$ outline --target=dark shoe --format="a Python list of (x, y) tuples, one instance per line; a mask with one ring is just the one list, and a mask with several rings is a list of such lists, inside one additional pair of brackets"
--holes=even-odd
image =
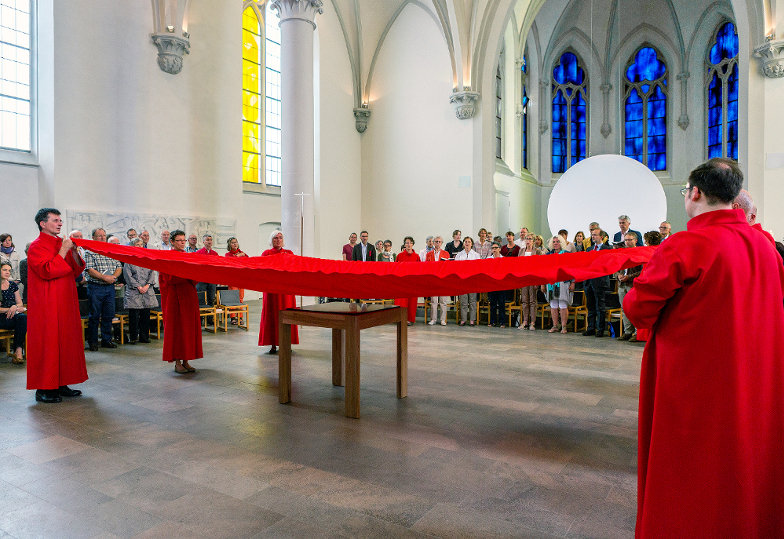
[(595, 337), (600, 338), (604, 337), (604, 331), (598, 331), (595, 333)]
[(276, 347), (274, 346), (273, 345), (267, 353), (270, 354), (277, 354), (278, 352)]
[(139, 341), (131, 339), (129, 340), (128, 340), (127, 344), (132, 345), (138, 344), (136, 343)]
[(596, 334), (596, 331), (593, 329), (587, 329), (589, 330), (585, 330), (582, 334), (584, 336), (591, 336)]
[(58, 403), (62, 401), (62, 399), (59, 394), (59, 390), (36, 390), (35, 397), (36, 402), (51, 403)]
[(636, 337), (636, 334), (633, 334), (629, 340), (629, 342), (640, 342), (642, 341), (638, 341)]
[(141, 338), (137, 341), (140, 343), (145, 344), (149, 344), (150, 342), (149, 338), (145, 339), (141, 339)]
[(101, 343), (101, 347), (106, 348), (114, 349), (117, 348), (117, 344), (111, 341), (104, 341)]
[(89, 346), (89, 350), (94, 352), (99, 350), (99, 346), (98, 343), (90, 343)]
[(623, 341), (627, 341), (634, 337), (633, 336), (631, 333), (625, 333), (623, 336), (618, 339), (618, 340)]
[(60, 396), (65, 397), (73, 397), (80, 396), (83, 392), (80, 390), (76, 390), (72, 389), (67, 386), (61, 386), (58, 391)]

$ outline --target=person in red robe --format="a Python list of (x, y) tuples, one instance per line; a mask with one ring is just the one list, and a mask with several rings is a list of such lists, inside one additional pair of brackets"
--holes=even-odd
[(81, 391), (72, 389), (67, 385), (82, 383), (88, 379), (82, 336), (82, 327), (75, 280), (85, 269), (85, 264), (70, 238), (61, 239), (58, 235), (63, 224), (59, 211), (53, 208), (43, 208), (36, 214), (35, 219), (40, 231), (38, 238), (32, 242), (28, 251), (28, 350), (27, 389), (36, 389), (35, 397), (37, 402), (52, 403), (61, 402), (63, 396), (70, 397), (81, 395)]
[[(199, 304), (195, 281), (163, 273), (159, 273), (159, 281), (164, 328), (163, 361), (175, 363), (174, 371), (179, 374), (193, 373), (197, 370), (189, 364), (189, 360), (198, 359), (203, 357), (201, 326)], [(184, 252), (187, 242), (185, 233), (179, 229), (171, 233), (170, 242), (174, 251)]]
[[(279, 326), (279, 310), (296, 307), (295, 295), (286, 294), (275, 294), (264, 291), (258, 345), (263, 346), (269, 345), (271, 347), (268, 353), (273, 354), (277, 353), (277, 347), (279, 343), (279, 336), (278, 332)], [(270, 240), (271, 249), (265, 250), (260, 256), (270, 256), (293, 255), (292, 251), (284, 248), (284, 237), (281, 231), (277, 230), (272, 233)], [(297, 325), (291, 325), (291, 344), (298, 344), (298, 329)]]
[[(411, 236), (406, 236), (404, 239), (404, 249), (397, 255), (396, 262), (421, 262), (420, 255), (413, 250), (414, 240)], [(394, 303), (397, 305), (407, 309), (407, 318), (409, 326), (414, 324), (416, 320), (416, 314), (418, 301), (418, 297), (411, 297), (407, 298), (395, 298)]]
[(766, 237), (749, 227), (742, 210), (731, 208), (744, 177), (734, 160), (716, 158), (699, 166), (690, 175), (684, 193), (688, 227), (661, 244), (624, 300), (624, 311), (635, 326), (653, 329), (643, 355), (640, 386), (638, 446), (638, 508), (636, 528), (637, 537), (781, 537), (784, 529), (784, 433), (784, 304), (784, 268)]

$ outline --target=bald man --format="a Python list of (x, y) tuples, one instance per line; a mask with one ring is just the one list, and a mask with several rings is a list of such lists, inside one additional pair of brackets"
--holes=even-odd
[(732, 206), (733, 209), (740, 209), (743, 211), (749, 225), (765, 236), (775, 248), (775, 238), (769, 233), (763, 229), (761, 224), (756, 221), (757, 208), (749, 192), (742, 188), (733, 201)]

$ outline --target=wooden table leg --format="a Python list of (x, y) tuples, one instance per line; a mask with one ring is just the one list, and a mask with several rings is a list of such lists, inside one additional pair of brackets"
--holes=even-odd
[(357, 317), (351, 317), (350, 324), (345, 333), (346, 337), (345, 370), (345, 414), (347, 417), (360, 418), (360, 332)]
[(344, 331), (340, 329), (336, 329), (332, 328), (332, 382), (334, 386), (343, 386), (343, 363), (344, 351), (343, 347)]
[(279, 403), (287, 403), (291, 401), (291, 324), (286, 324), (281, 321), (279, 324), (279, 350), (278, 354), (279, 362)]
[(396, 363), (397, 371), (396, 375), (397, 387), (397, 398), (405, 398), (407, 395), (407, 314), (405, 309), (401, 309), (401, 318), (397, 324), (397, 359)]

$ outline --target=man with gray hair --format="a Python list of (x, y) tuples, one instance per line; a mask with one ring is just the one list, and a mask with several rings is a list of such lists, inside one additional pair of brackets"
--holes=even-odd
[(732, 203), (732, 209), (742, 209), (749, 225), (761, 233), (775, 246), (775, 239), (770, 233), (763, 229), (761, 223), (756, 222), (757, 214), (757, 208), (749, 192), (742, 188)]
[[(449, 296), (433, 296), (430, 303), (431, 309), (431, 313), (429, 325), (435, 325), (437, 317), (438, 306), (441, 305), (441, 319), (440, 324), (443, 326), (447, 325), (446, 319), (447, 315), (447, 304), (450, 298)], [(435, 236), (433, 243), (434, 247), (432, 251), (426, 253), (425, 262), (436, 262), (450, 259), (449, 253), (442, 249), (443, 240), (441, 236)]]
[(434, 236), (426, 236), (426, 247), (421, 250), (419, 254), (420, 256), (420, 260), (424, 262), (428, 253), (434, 250)]
[(615, 233), (613, 239), (613, 243), (617, 245), (623, 245), (625, 236), (627, 232), (633, 232), (637, 237), (637, 245), (643, 245), (643, 239), (642, 235), (639, 231), (631, 230), (630, 225), (631, 221), (628, 215), (620, 215), (618, 218), (618, 222), (620, 231)]
[[(207, 295), (207, 304), (211, 306), (215, 305), (217, 285), (212, 283), (202, 283), (198, 283), (196, 288), (200, 298), (202, 293), (206, 291)], [(201, 254), (205, 255), (218, 256), (218, 253), (212, 249), (213, 242), (213, 238), (211, 234), (207, 233), (203, 235), (203, 248), (196, 251), (196, 254)]]
[(665, 220), (660, 224), (659, 228), (659, 232), (661, 236), (661, 241), (666, 240), (671, 234), (671, 223)]
[[(100, 347), (113, 349), (117, 347), (112, 338), (112, 323), (115, 313), (115, 284), (122, 273), (122, 265), (117, 261), (106, 256), (87, 251), (85, 259), (87, 282), (87, 291), (90, 304), (90, 313), (88, 321), (88, 343), (90, 351), (97, 351), (99, 347), (99, 324), (101, 337)], [(92, 240), (102, 242), (107, 242), (105, 229), (97, 228), (92, 230)]]

